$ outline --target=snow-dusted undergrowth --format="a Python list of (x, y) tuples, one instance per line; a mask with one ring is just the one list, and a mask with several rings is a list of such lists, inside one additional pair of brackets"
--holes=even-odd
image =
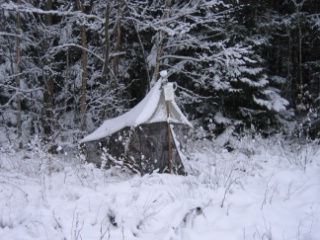
[(45, 153), (35, 145), (31, 146), (32, 152), (15, 152), (8, 148), (2, 148), (0, 158), (0, 239), (13, 240), (50, 239), (76, 240), (105, 239), (164, 239), (194, 240), (198, 239), (219, 240), (255, 239), (264, 240), (316, 240), (320, 239), (320, 154), (319, 145), (311, 144), (302, 146), (293, 143), (289, 144), (276, 137), (267, 140), (245, 137), (240, 141), (229, 138), (229, 144), (234, 150), (230, 152), (221, 147), (221, 142), (202, 140), (189, 145), (189, 159), (186, 165), (189, 176), (179, 176), (164, 174), (154, 174), (141, 177), (119, 169), (101, 170), (90, 164), (80, 164), (77, 159), (63, 155), (53, 156)]

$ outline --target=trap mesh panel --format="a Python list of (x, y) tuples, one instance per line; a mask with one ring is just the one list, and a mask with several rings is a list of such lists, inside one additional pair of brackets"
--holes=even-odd
[(103, 167), (107, 168), (113, 165), (117, 165), (121, 166), (124, 165), (126, 144), (129, 140), (130, 134), (130, 128), (126, 128), (116, 133), (111, 136), (97, 140), (88, 142), (85, 143), (86, 153), (86, 161), (96, 164), (99, 168), (103, 162)]
[[(128, 158), (134, 158), (139, 166), (140, 171), (142, 175), (148, 173), (152, 173), (153, 171), (157, 171), (161, 173), (165, 172), (169, 172), (168, 167), (168, 140), (167, 123), (162, 122), (158, 123), (154, 123), (141, 125), (137, 127), (129, 145)], [(179, 154), (174, 141), (171, 134), (170, 139), (171, 144), (172, 168), (173, 172), (177, 174), (184, 174), (183, 167)]]
[(99, 143), (99, 141), (92, 141), (90, 142), (86, 142), (84, 145), (84, 149), (86, 156), (86, 161), (89, 162), (96, 164), (99, 168), (101, 165), (101, 153)]
[[(86, 143), (87, 151), (87, 161), (97, 164), (97, 166), (101, 166), (103, 159), (107, 160), (106, 167), (116, 164), (127, 167), (135, 172), (140, 172), (142, 175), (151, 173), (157, 171), (161, 173), (168, 172), (168, 141), (167, 122), (160, 122), (158, 123), (144, 124), (139, 126), (134, 129), (126, 128), (114, 134), (107, 138)], [(173, 138), (171, 134), (170, 138), (172, 155), (172, 172), (176, 174), (185, 174), (183, 165)], [(181, 133), (185, 127), (184, 125), (174, 125), (175, 134), (180, 142), (182, 143)]]

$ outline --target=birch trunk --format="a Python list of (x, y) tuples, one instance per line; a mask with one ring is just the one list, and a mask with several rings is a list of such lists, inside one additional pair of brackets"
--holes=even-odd
[[(81, 126), (81, 130), (83, 131), (85, 130), (87, 126), (86, 117), (86, 110), (87, 106), (86, 101), (87, 78), (88, 74), (87, 65), (88, 61), (87, 52), (85, 49), (87, 48), (87, 43), (86, 28), (83, 22), (80, 26), (81, 42), (82, 50), (81, 54), (82, 66), (82, 77), (80, 93), (80, 110)], [(80, 11), (84, 12), (84, 8), (81, 0), (77, 0), (77, 7)]]
[[(122, 14), (123, 0), (119, 1), (118, 10), (118, 15), (115, 30), (116, 39), (115, 48), (115, 53), (117, 53), (120, 51), (121, 47), (121, 20)], [(118, 55), (117, 54), (114, 58), (113, 65), (113, 69), (115, 77), (114, 81), (114, 85), (117, 85), (117, 79), (119, 70), (120, 56)]]
[[(109, 72), (110, 71), (109, 66), (110, 46), (109, 26), (110, 7), (110, 3), (111, 2), (107, 1), (105, 13), (105, 19), (104, 30), (105, 34), (104, 45), (104, 64), (103, 66), (101, 80), (100, 79), (101, 87), (101, 98), (104, 99), (106, 92), (106, 85)], [(102, 120), (105, 118), (106, 112), (106, 106), (104, 105), (105, 106), (101, 106), (100, 114), (99, 115)]]
[[(101, 83), (103, 88), (105, 88), (105, 85), (107, 81), (107, 76), (109, 72), (109, 64), (110, 46), (109, 27), (109, 21), (110, 7), (110, 3), (111, 2), (107, 1), (105, 15), (105, 22), (104, 29), (105, 35), (104, 46), (105, 44), (104, 53), (104, 64), (102, 72)], [(101, 93), (104, 94), (104, 92)]]
[[(20, 39), (21, 33), (21, 23), (20, 14), (21, 13), (17, 12), (16, 21), (17, 32), (18, 32), (16, 39), (16, 48), (15, 50), (16, 54), (15, 75), (15, 79), (17, 91), (16, 96), (17, 114), (16, 112), (17, 122), (17, 133), (19, 148), (22, 148), (22, 123), (21, 102), (21, 95), (19, 91), (20, 89), (21, 84), (20, 73), (21, 50), (21, 37)], [(19, 4), (22, 2), (19, 0), (18, 3)]]
[[(49, 137), (53, 134), (53, 120), (54, 116), (53, 111), (53, 97), (54, 85), (53, 78), (50, 73), (50, 71), (45, 71), (44, 69), (43, 74), (43, 80), (45, 88), (44, 97), (44, 113), (45, 117), (44, 122), (44, 134)], [(47, 14), (44, 16), (45, 24), (48, 27), (52, 25), (52, 16), (51, 14)], [(52, 10), (52, 0), (47, 0), (45, 3), (44, 8), (47, 12), (48, 11)], [(50, 37), (45, 40), (44, 53), (48, 52), (50, 45), (51, 40)], [(50, 62), (50, 60), (46, 60), (44, 68), (49, 66)]]
[[(158, 79), (160, 64), (161, 53), (162, 53), (163, 42), (166, 37), (166, 32), (162, 30), (161, 30), (159, 34), (159, 40), (157, 48), (156, 61), (154, 76), (155, 81), (156, 80)], [(169, 14), (169, 8), (171, 1), (172, 0), (165, 0), (165, 5), (164, 12), (162, 18), (163, 19), (164, 19), (168, 18)]]

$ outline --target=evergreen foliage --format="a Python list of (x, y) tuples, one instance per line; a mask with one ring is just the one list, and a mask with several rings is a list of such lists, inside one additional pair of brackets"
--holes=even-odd
[(238, 130), (254, 127), (268, 134), (285, 130), (288, 122), (297, 121), (305, 129), (318, 129), (311, 125), (319, 120), (320, 64), (320, 3), (316, 0), (290, 0), (286, 1), (268, 0), (227, 0), (223, 1), (215, 0), (146, 0), (142, 1), (126, 0), (73, 1), (28, 0), (24, 1), (1, 1), (0, 6), (0, 90), (1, 132), (5, 133), (1, 138), (0, 142), (11, 141), (22, 147), (31, 136), (37, 135), (48, 141), (78, 142), (79, 137), (91, 131), (105, 119), (119, 115), (139, 102), (145, 95), (158, 77), (156, 73), (165, 68), (169, 73), (169, 79), (178, 83), (178, 102), (190, 118), (215, 134), (219, 134), (230, 126)]

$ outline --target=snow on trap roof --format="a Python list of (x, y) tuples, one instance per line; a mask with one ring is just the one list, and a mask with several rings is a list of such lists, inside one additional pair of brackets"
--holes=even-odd
[[(167, 122), (167, 114), (166, 105), (163, 92), (161, 86), (162, 81), (159, 79), (142, 101), (136, 105), (136, 106), (126, 113), (118, 117), (106, 120), (102, 125), (93, 132), (81, 140), (80, 139), (80, 143), (97, 140), (111, 135), (116, 132), (126, 127), (135, 127), (144, 123)], [(170, 111), (169, 116), (169, 121), (174, 123), (178, 123), (188, 125), (192, 128), (192, 125), (183, 114), (178, 106), (174, 100), (169, 102), (169, 107)]]

